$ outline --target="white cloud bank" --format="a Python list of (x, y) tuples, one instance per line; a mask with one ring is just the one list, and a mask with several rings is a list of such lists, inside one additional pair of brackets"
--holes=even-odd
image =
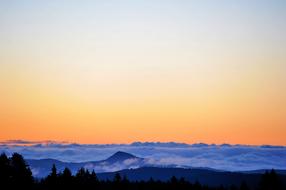
[[(16, 141), (12, 141), (0, 142), (0, 152), (4, 152), (9, 155), (15, 152), (22, 154), (27, 159), (34, 159), (51, 158), (67, 162), (81, 162), (103, 160), (118, 151), (123, 151), (133, 154), (138, 157), (146, 158), (145, 163), (152, 165), (163, 165), (161, 166), (174, 165), (184, 167), (204, 167), (223, 170), (236, 171), (263, 169), (269, 169), (273, 168), (278, 169), (286, 169), (286, 147), (280, 146), (258, 146), (236, 145), (221, 145), (191, 144), (193, 145), (178, 143), (142, 143), (138, 142), (130, 144), (119, 144), (99, 145), (95, 144), (87, 145), (77, 144), (59, 143), (47, 141), (43, 142), (33, 142), (18, 140)], [(86, 165), (86, 168), (94, 169), (98, 171), (114, 171), (131, 167), (133, 168), (140, 167), (140, 165), (136, 165), (136, 160), (131, 159), (123, 163), (111, 165)]]

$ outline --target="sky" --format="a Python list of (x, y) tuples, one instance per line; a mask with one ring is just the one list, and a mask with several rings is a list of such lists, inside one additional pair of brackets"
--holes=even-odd
[(207, 0), (193, 1), (181, 0), (173, 1), (153, 0), (139, 1), (123, 0), (82, 1), (64, 0), (60, 1), (14, 0), (10, 1), (0, 0), (0, 140), (22, 139), (31, 140), (51, 140), (84, 143), (130, 143), (134, 141), (170, 141), (192, 143), (198, 142), (213, 143), (286, 145), (286, 17), (286, 2), (282, 0), (258, 0), (246, 1), (223, 0), (217, 1)]

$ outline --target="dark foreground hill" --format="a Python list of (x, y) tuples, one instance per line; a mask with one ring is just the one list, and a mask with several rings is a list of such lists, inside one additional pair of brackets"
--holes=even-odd
[[(144, 168), (121, 170), (123, 171), (104, 173), (99, 173), (98, 178), (102, 180), (112, 180), (117, 172), (122, 176), (126, 176), (130, 181), (148, 181), (151, 177), (153, 180), (168, 181), (173, 175), (177, 178), (183, 178), (188, 181), (192, 183), (198, 182), (204, 185), (213, 186), (213, 187), (222, 185), (226, 186), (235, 185), (239, 185), (243, 182), (247, 183), (254, 187), (258, 185), (262, 174), (249, 174), (230, 172), (221, 172), (203, 169), (194, 169), (172, 168), (168, 168), (146, 167), (142, 167)], [(286, 176), (283, 176), (284, 181), (286, 181)]]

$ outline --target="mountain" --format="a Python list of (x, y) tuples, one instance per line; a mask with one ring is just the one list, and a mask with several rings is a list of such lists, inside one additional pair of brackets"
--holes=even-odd
[(130, 144), (130, 146), (139, 147), (165, 147), (180, 148), (178, 147), (183, 148), (190, 147), (190, 145), (185, 143), (168, 142), (134, 142)]
[(137, 157), (131, 154), (119, 151), (116, 153), (104, 160), (99, 161), (81, 162), (77, 163), (71, 162), (63, 162), (53, 159), (42, 159), (38, 160), (34, 159), (27, 159), (27, 163), (30, 167), (32, 171), (34, 176), (39, 177), (43, 177), (47, 176), (50, 172), (53, 164), (55, 164), (57, 168), (59, 171), (63, 171), (65, 167), (69, 168), (72, 172), (73, 174), (77, 172), (81, 167), (83, 167), (89, 170), (94, 170), (98, 173), (101, 172), (116, 171), (125, 169), (136, 168), (140, 167), (144, 165), (145, 165), (145, 160), (142, 158)]
[(105, 160), (105, 162), (112, 163), (120, 162), (130, 159), (142, 159), (140, 158), (139, 158), (131, 154), (125, 152), (119, 151), (117, 152)]
[[(34, 176), (39, 178), (46, 177), (50, 173), (52, 165), (55, 164), (58, 170), (59, 171), (63, 171), (65, 167), (69, 168), (74, 175), (82, 166), (90, 171), (94, 170), (101, 179), (112, 179), (114, 175), (114, 172), (119, 171), (123, 176), (127, 176), (131, 180), (147, 180), (151, 177), (158, 180), (168, 180), (170, 177), (175, 176), (179, 178), (182, 177), (192, 182), (197, 180), (204, 184), (211, 185), (220, 185), (220, 183), (234, 183), (232, 184), (240, 183), (241, 180), (252, 180), (257, 181), (258, 177), (267, 170), (258, 170), (242, 172), (228, 172), (220, 170), (216, 170), (211, 168), (195, 168), (186, 166), (183, 168), (179, 168), (179, 166), (174, 164), (170, 165), (161, 165), (155, 161), (150, 162), (150, 160), (146, 158), (141, 158), (125, 152), (119, 151), (104, 160), (74, 163), (75, 162), (64, 162), (53, 159), (43, 159), (37, 160), (28, 158), (27, 163), (30, 167)], [(286, 174), (286, 170), (277, 170), (277, 173), (282, 174)]]

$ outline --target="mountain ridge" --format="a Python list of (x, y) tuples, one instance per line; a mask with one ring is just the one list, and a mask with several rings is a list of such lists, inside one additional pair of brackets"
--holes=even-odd
[[(248, 183), (251, 187), (255, 187), (259, 184), (261, 177), (262, 173), (244, 173), (224, 171), (215, 171), (203, 169), (175, 168), (169, 168), (147, 167), (143, 167), (135, 169), (127, 169), (115, 172), (100, 173), (97, 175), (99, 179), (104, 180), (112, 180), (117, 173), (128, 178), (131, 181), (147, 181), (151, 179), (151, 178), (156, 181), (167, 181), (174, 176), (178, 179), (183, 178), (188, 181), (193, 183), (198, 182), (204, 185), (207, 185), (213, 187), (217, 187), (221, 185), (226, 186), (236, 185), (237, 186), (244, 182)], [(286, 185), (286, 175), (280, 174), (282, 180)]]
[[(204, 167), (179, 166), (175, 164), (169, 165), (151, 164), (147, 158), (141, 158), (129, 153), (121, 151), (118, 151), (105, 159), (97, 161), (77, 162), (65, 162), (54, 159), (46, 158), (48, 159), (27, 159), (27, 162), (31, 169), (33, 173), (36, 177), (43, 177), (47, 176), (50, 172), (52, 165), (55, 164), (59, 171), (63, 171), (66, 167), (70, 169), (72, 173), (76, 173), (82, 167), (87, 169), (91, 171), (93, 170), (97, 173), (104, 173), (120, 171), (127, 169), (135, 169), (147, 167), (167, 168), (171, 169), (172, 168), (191, 169), (208, 171), (215, 172), (230, 172), (226, 170), (220, 170), (212, 168)], [(241, 171), (237, 171), (238, 173), (251, 174), (260, 174), (270, 169), (261, 169), (259, 170)], [(276, 170), (281, 174), (286, 174), (286, 170)]]
[(42, 141), (31, 141), (19, 139), (15, 140), (12, 140), (0, 141), (0, 146), (21, 146), (21, 145), (25, 146), (46, 147), (50, 146), (53, 147), (82, 147), (80, 146), (94, 147), (119, 146), (148, 146), (179, 147), (199, 147), (204, 146), (204, 147), (208, 146), (227, 147), (234, 147), (238, 146), (247, 147), (251, 147), (272, 148), (286, 148), (286, 146), (284, 145), (280, 145), (262, 144), (258, 145), (242, 144), (232, 144), (226, 143), (216, 144), (212, 143), (212, 144), (200, 142), (189, 143), (177, 142), (173, 141), (165, 142), (153, 142), (135, 141), (130, 143), (126, 143), (120, 144), (121, 143), (99, 144), (86, 144), (70, 142), (60, 141), (54, 141), (50, 140)]

